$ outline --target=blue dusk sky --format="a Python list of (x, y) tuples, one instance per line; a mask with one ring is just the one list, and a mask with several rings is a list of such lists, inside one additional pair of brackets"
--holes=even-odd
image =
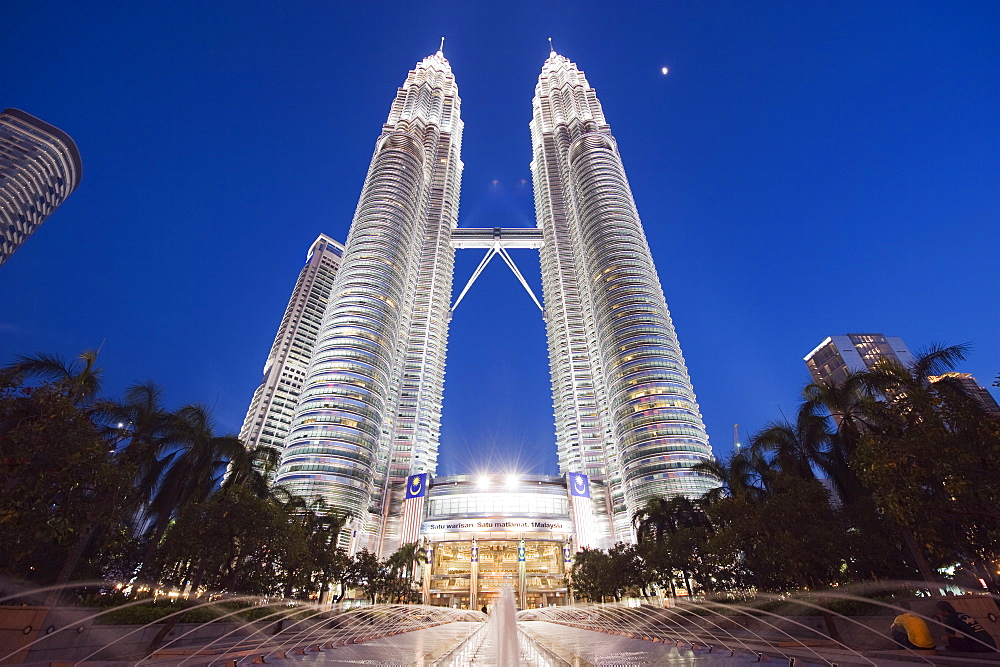
[[(580, 65), (596, 90), (618, 142), (715, 452), (728, 455), (736, 422), (743, 439), (783, 413), (792, 417), (808, 376), (802, 358), (828, 335), (870, 331), (900, 336), (916, 351), (933, 342), (973, 344), (962, 368), (988, 386), (1000, 371), (1000, 309), (997, 304), (1000, 201), (1000, 10), (999, 2), (422, 2), (61, 2), (5, 0), (0, 48), (0, 108), (19, 107), (69, 132), (83, 153), (84, 176), (78, 190), (0, 270), (0, 364), (40, 350), (69, 356), (100, 346), (108, 396), (149, 378), (163, 385), (169, 407), (197, 401), (212, 406), (221, 431), (238, 431), (306, 251), (319, 232), (345, 240), (377, 135), (406, 73), (446, 36), (445, 52), (457, 77), (465, 126), (460, 227), (535, 226), (529, 169), (531, 97), (551, 36), (558, 51)], [(451, 327), (439, 474), (490, 468), (556, 473), (545, 333), (540, 313), (499, 259), (494, 261), (458, 309)], [(460, 290), (485, 251), (459, 251), (454, 292)], [(519, 250), (514, 257), (540, 295), (537, 253)]]

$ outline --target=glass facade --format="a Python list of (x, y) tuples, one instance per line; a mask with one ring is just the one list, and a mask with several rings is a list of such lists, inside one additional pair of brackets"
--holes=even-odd
[(462, 128), (457, 87), (448, 62), (440, 51), (418, 63), (399, 90), (377, 143), (334, 285), (287, 438), (276, 482), (303, 496), (323, 498), (328, 506), (355, 517), (356, 545), (379, 550), (391, 501), (389, 491), (411, 474), (434, 471), (436, 467), (448, 318), (439, 316), (449, 308), (453, 254), (449, 237), (456, 222), (462, 164), (459, 158)]
[(559, 464), (562, 472), (583, 472), (594, 478), (607, 480), (612, 498), (614, 526), (618, 539), (631, 540), (630, 516), (652, 498), (669, 495), (699, 496), (719, 482), (690, 468), (712, 456), (704, 425), (617, 147), (595, 92), (575, 64), (553, 52), (543, 66), (536, 89), (531, 126), (536, 216), (544, 238), (541, 256)]
[[(421, 530), (430, 559), (423, 572), (425, 597), (430, 604), (463, 608), (489, 607), (497, 600), (504, 587), (512, 587), (520, 606), (527, 608), (566, 604), (569, 600), (567, 577), (571, 568), (569, 559), (581, 544), (565, 477), (523, 475), (514, 480), (502, 475), (489, 476), (453, 476), (434, 479), (427, 498), (425, 518)], [(597, 502), (591, 508), (592, 516), (584, 518), (595, 526), (602, 546), (611, 546), (611, 533), (605, 503)], [(589, 491), (603, 499), (602, 486), (592, 484)]]

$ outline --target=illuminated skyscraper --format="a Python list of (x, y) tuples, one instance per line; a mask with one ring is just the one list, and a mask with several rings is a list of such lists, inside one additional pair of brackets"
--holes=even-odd
[(81, 157), (74, 141), (63, 131), (25, 112), (15, 109), (7, 109), (0, 114), (0, 266), (4, 263), (13, 253), (75, 189), (82, 175)]
[(494, 254), (500, 254), (527, 287), (506, 248), (540, 248), (559, 463), (576, 528), (576, 546), (594, 546), (603, 541), (609, 516), (617, 539), (631, 541), (630, 516), (652, 498), (680, 494), (696, 497), (719, 483), (691, 468), (711, 458), (711, 449), (657, 275), (614, 140), (593, 89), (574, 64), (553, 52), (544, 64), (536, 91), (531, 129), (537, 229), (457, 229), (462, 125), (457, 87), (448, 62), (440, 51), (419, 63), (400, 88), (378, 140), (287, 438), (276, 482), (305, 497), (321, 496), (331, 508), (354, 516), (354, 544), (383, 553), (417, 537), (423, 496), (436, 470), (455, 248), (488, 248), (488, 252), (471, 282)]
[(712, 457), (707, 435), (620, 156), (596, 94), (575, 64), (553, 51), (543, 66), (534, 97), (531, 129), (533, 152), (532, 169), (538, 226), (542, 231), (541, 261), (555, 416), (558, 457), (562, 473), (581, 472), (608, 482), (612, 504), (611, 512), (617, 539), (630, 540), (630, 516), (650, 499), (668, 495), (698, 496), (719, 483), (715, 479), (693, 471), (692, 466)]
[(462, 129), (458, 90), (449, 64), (440, 50), (417, 65), (400, 88), (378, 140), (346, 244), (346, 248), (287, 440), (276, 481), (302, 496), (322, 496), (329, 506), (353, 515), (361, 540), (380, 540), (387, 511), (386, 492), (394, 482), (403, 486), (408, 475), (435, 471), (443, 388), (447, 325), (454, 257), (450, 232), (456, 225), (462, 164), (459, 157)]
[(306, 263), (301, 270), (264, 367), (262, 382), (255, 392), (239, 437), (249, 449), (259, 446), (271, 447), (279, 451), (288, 432), (301, 388), (344, 249), (343, 245), (324, 235), (320, 235), (311, 245), (306, 257)]

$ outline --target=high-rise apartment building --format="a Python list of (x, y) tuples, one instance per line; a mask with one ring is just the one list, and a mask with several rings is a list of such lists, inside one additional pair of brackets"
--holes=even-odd
[(888, 337), (878, 333), (863, 333), (828, 337), (804, 358), (805, 362), (814, 382), (840, 383), (851, 373), (869, 369), (882, 359), (892, 359), (904, 365), (910, 364), (915, 358), (900, 337)]
[(10, 108), (0, 113), (0, 266), (4, 263), (13, 253), (75, 189), (81, 179), (82, 167), (80, 154), (74, 141), (63, 131), (23, 111)]
[[(305, 264), (301, 270), (264, 367), (262, 382), (255, 392), (239, 437), (249, 449), (259, 446), (272, 447), (280, 452), (291, 423), (292, 417), (313, 351), (313, 347), (318, 333), (344, 249), (342, 244), (322, 234), (310, 245)], [(270, 477), (274, 476), (274, 470), (268, 472)]]
[(602, 521), (612, 524), (615, 539), (631, 540), (630, 516), (653, 497), (677, 494), (698, 496), (718, 482), (692, 468), (712, 456), (708, 438), (616, 144), (595, 93), (576, 65), (552, 51), (537, 82), (530, 127), (537, 224), (535, 229), (457, 229), (462, 125), (457, 85), (448, 62), (440, 51), (419, 63), (400, 88), (378, 139), (322, 324), (300, 392), (275, 482), (301, 495), (323, 497), (328, 506), (355, 516), (354, 544), (385, 553), (400, 543), (416, 539), (424, 491), (436, 470), (455, 248), (480, 247), (505, 256), (507, 247), (540, 248), (558, 458), (580, 546), (599, 543)]

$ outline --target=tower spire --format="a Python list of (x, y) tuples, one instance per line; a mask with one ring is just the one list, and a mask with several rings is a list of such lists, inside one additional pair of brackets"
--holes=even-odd
[(442, 35), (440, 45), (438, 52), (439, 55), (443, 55), (443, 50), (445, 39), (444, 35), (443, 37)]
[(549, 36), (548, 40), (550, 48), (550, 54), (556, 54), (553, 44), (551, 36), (550, 38)]

